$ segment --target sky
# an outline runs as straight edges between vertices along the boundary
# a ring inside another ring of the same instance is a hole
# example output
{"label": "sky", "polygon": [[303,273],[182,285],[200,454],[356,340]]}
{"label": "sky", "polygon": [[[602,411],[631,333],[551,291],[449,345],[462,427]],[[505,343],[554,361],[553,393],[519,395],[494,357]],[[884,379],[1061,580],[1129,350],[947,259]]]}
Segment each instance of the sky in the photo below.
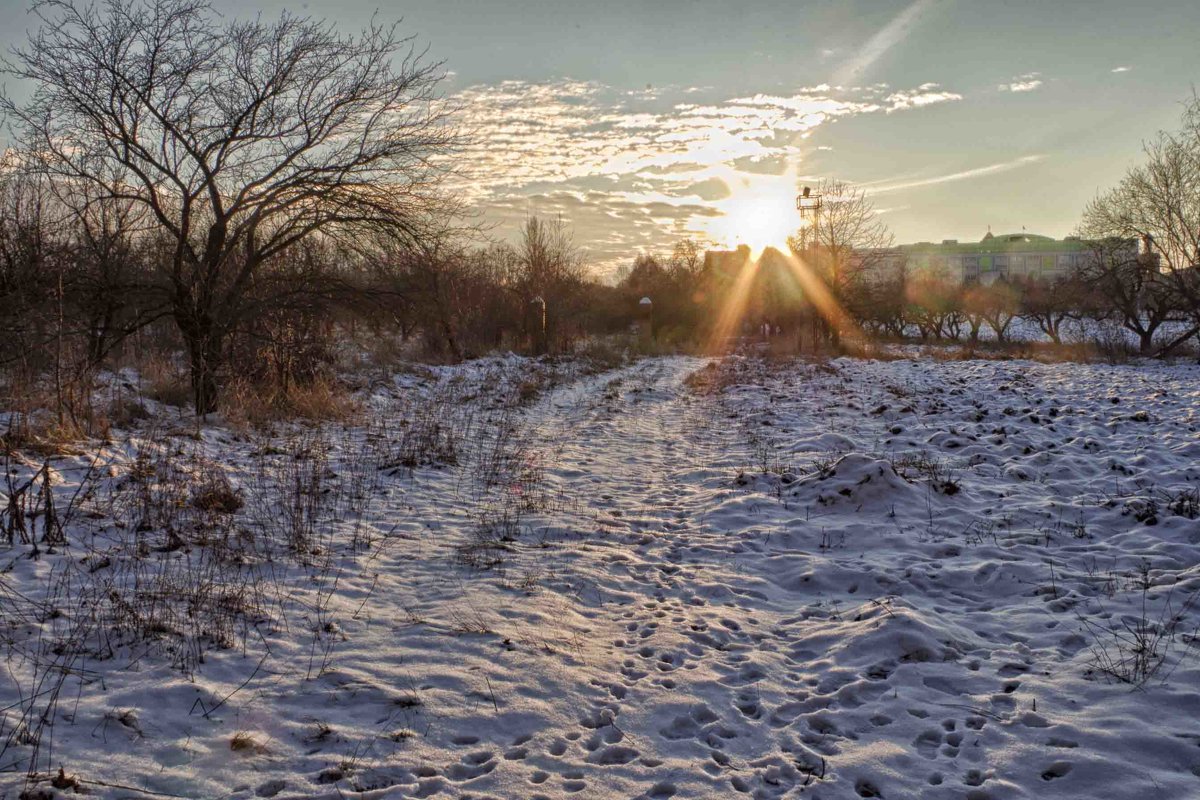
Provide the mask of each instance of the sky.
{"label": "sky", "polygon": [[[373,16],[396,21],[448,72],[441,90],[461,107],[460,120],[474,141],[461,153],[456,189],[496,238],[512,238],[528,214],[562,216],[597,272],[611,272],[641,252],[664,252],[685,235],[723,246],[772,244],[793,226],[796,187],[827,177],[847,181],[865,189],[900,243],[951,238],[966,240],[1021,229],[1058,237],[1072,233],[1085,203],[1138,161],[1143,141],[1174,126],[1200,75],[1200,4],[1192,0],[1087,0],[816,0],[644,0],[395,0],[310,0],[306,3],[214,1],[228,15],[289,10],[330,19],[346,30],[358,29]],[[33,22],[26,2],[0,0],[0,45],[11,46]]]}

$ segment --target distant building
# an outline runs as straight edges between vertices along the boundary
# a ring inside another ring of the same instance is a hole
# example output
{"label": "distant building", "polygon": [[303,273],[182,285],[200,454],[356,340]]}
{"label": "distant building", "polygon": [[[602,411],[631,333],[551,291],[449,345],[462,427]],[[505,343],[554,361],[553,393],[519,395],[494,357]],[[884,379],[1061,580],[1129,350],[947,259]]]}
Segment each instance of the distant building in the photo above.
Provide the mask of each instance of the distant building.
{"label": "distant building", "polygon": [[[889,248],[883,255],[882,264],[896,268],[903,264],[911,274],[921,273],[936,274],[967,284],[979,283],[987,285],[999,280],[1051,280],[1069,275],[1098,254],[1098,243],[1072,236],[1059,240],[1046,236],[1024,233],[994,235],[989,231],[979,242],[966,242],[950,239],[938,243],[922,242]],[[1117,246],[1127,248],[1130,260],[1138,258],[1138,240],[1129,238]]]}
{"label": "distant building", "polygon": [[[911,278],[922,275],[937,276],[960,283],[989,285],[998,281],[1054,280],[1069,275],[1103,254],[1106,258],[1132,262],[1155,257],[1142,255],[1137,238],[1108,240],[1103,243],[1074,236],[1059,239],[1030,233],[993,234],[989,231],[979,242],[962,242],[948,238],[940,243],[920,242],[875,250],[857,251],[853,257],[863,274],[882,278],[895,275],[902,266]],[[750,249],[744,245],[734,250],[705,252],[705,269],[709,275],[721,276],[729,282],[752,261]],[[786,256],[768,247],[760,258],[759,270],[768,274],[789,274]]]}
{"label": "distant building", "polygon": [[733,280],[752,260],[750,247],[746,245],[741,245],[733,250],[706,250],[704,260],[704,272],[709,275],[718,275],[728,280]]}

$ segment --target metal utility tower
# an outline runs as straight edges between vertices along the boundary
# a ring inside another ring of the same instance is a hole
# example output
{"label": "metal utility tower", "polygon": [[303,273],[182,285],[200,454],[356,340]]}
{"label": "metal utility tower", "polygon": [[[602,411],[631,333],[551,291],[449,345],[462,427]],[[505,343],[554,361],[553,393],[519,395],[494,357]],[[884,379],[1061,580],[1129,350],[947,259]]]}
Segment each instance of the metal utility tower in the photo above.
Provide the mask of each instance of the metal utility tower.
{"label": "metal utility tower", "polygon": [[804,186],[796,201],[796,207],[803,220],[811,216],[813,230],[802,229],[801,233],[802,239],[807,249],[811,248],[815,249],[817,245],[816,228],[818,220],[818,213],[822,206],[822,196],[818,193],[814,193],[810,186]]}
{"label": "metal utility tower", "polygon": [[796,206],[802,215],[819,210],[822,205],[821,195],[812,193],[811,187],[805,186],[802,190],[796,201]]}

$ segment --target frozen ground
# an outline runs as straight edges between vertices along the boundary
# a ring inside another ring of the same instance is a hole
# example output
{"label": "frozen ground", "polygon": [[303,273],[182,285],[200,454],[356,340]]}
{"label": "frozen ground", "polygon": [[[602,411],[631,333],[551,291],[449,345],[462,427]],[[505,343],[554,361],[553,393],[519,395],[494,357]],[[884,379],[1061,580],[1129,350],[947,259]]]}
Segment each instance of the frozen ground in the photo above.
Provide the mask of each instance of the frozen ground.
{"label": "frozen ground", "polygon": [[[261,520],[256,498],[295,484],[315,434],[265,441],[208,428],[199,444],[179,434],[165,448],[194,464],[218,464],[246,500],[245,508],[186,530],[217,529],[231,542],[215,575],[253,574],[240,591],[258,599],[225,619],[220,638],[189,630],[190,610],[178,611],[155,647],[97,629],[60,679],[47,665],[82,613],[87,578],[60,590],[63,575],[105,575],[136,551],[147,561],[191,564],[210,543],[122,550],[130,527],[116,486],[146,464],[148,430],[104,451],[104,478],[66,525],[69,546],[30,560],[28,544],[11,546],[1,582],[8,671],[0,677],[6,767],[25,771],[33,744],[18,728],[43,715],[38,770],[59,767],[94,796],[267,797],[607,798],[1190,798],[1200,796],[1200,666],[1195,653],[1200,525],[1200,369],[1190,366],[1093,366],[1015,362],[837,361],[821,364],[661,358],[592,377],[575,375],[515,410],[494,401],[503,386],[522,386],[537,367],[516,359],[403,379],[375,390],[367,423],[324,432],[322,476],[342,500],[321,513],[285,503]],[[454,457],[395,461],[409,430],[430,430],[421,402],[447,427],[434,436]],[[96,454],[55,460],[63,508]],[[303,556],[261,544],[304,530]],[[163,584],[125,578],[115,584],[135,597]],[[25,785],[25,774],[9,775],[12,797]],[[39,465],[13,465],[25,477]]]}

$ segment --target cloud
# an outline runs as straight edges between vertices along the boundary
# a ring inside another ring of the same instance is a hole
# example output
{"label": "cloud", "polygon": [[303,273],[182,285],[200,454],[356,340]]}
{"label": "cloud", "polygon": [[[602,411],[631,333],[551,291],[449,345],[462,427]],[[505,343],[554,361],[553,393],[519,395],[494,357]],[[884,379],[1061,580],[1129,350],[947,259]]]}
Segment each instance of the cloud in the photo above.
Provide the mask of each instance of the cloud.
{"label": "cloud", "polygon": [[976,178],[1008,171],[1033,164],[1044,160],[1045,156],[1036,154],[1022,157],[1009,161],[933,177],[901,181],[901,182],[877,184],[868,188],[869,194],[880,194]]}
{"label": "cloud", "polygon": [[693,195],[707,201],[717,201],[727,198],[730,194],[730,190],[727,184],[719,178],[713,177],[692,184],[684,188],[684,192],[689,195]]}
{"label": "cloud", "polygon": [[834,79],[835,84],[848,85],[855,83],[873,64],[895,46],[908,37],[919,22],[922,16],[936,4],[937,0],[914,0],[868,40],[855,57],[846,62],[837,72]]}
{"label": "cloud", "polygon": [[885,98],[889,104],[886,109],[887,113],[911,109],[941,103],[963,99],[962,95],[952,92],[942,90],[937,83],[926,83],[914,90],[900,91],[894,92]]}
{"label": "cloud", "polygon": [[1042,86],[1043,82],[1040,77],[1040,73],[1032,72],[1017,77],[1007,84],[1000,84],[997,88],[1001,91],[1005,91],[1016,93],[1030,92],[1035,90]]}
{"label": "cloud", "polygon": [[588,81],[560,80],[544,82],[507,81],[466,87],[451,97],[472,140],[462,151],[453,191],[499,227],[498,233],[510,236],[520,219],[531,213],[564,216],[575,228],[577,241],[587,246],[592,264],[602,272],[611,271],[639,250],[669,249],[678,238],[689,235],[704,239],[710,217],[720,214],[733,186],[745,179],[760,184],[783,176],[814,148],[805,141],[821,126],[861,115],[888,114],[961,99],[960,95],[930,83],[907,89],[877,85],[850,90],[821,85],[802,87],[786,93],[716,98],[710,88],[666,87],[631,92]]}

